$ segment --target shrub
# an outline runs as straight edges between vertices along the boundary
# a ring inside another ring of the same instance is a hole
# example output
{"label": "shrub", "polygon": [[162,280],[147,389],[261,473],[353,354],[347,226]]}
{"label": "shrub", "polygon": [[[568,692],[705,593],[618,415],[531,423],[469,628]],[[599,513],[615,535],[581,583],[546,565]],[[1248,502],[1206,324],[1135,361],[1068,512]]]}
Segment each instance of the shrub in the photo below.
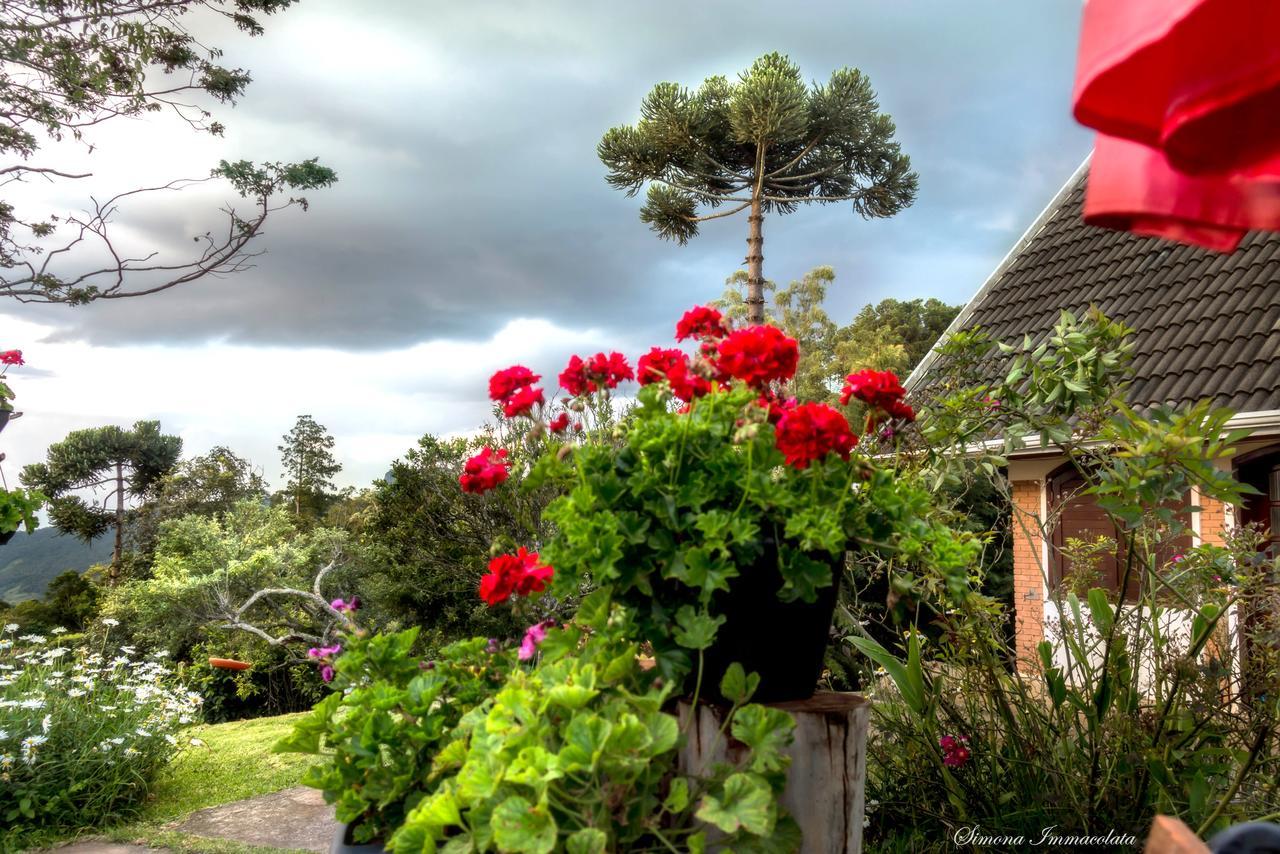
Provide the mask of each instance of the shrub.
{"label": "shrub", "polygon": [[[924,410],[920,427],[932,445],[918,449],[924,475],[941,483],[984,471],[1010,502],[999,468],[1029,435],[1061,449],[1083,476],[1084,488],[1117,531],[1122,596],[1096,586],[1096,556],[1116,554],[1114,541],[1069,543],[1078,577],[1063,585],[1047,585],[1046,638],[1031,656],[1021,655],[1007,637],[1008,610],[977,591],[945,604],[933,592],[941,582],[928,567],[894,567],[898,596],[933,606],[932,641],[910,621],[883,645],[865,636],[850,639],[887,677],[876,691],[874,738],[868,753],[868,795],[883,802],[873,834],[904,845],[899,828],[910,827],[945,849],[959,827],[1037,840],[1046,826],[1095,835],[1142,834],[1156,812],[1179,816],[1203,836],[1239,820],[1280,818],[1280,667],[1274,622],[1261,617],[1276,608],[1280,563],[1260,553],[1256,533],[1242,528],[1223,545],[1204,543],[1174,556],[1172,546],[1189,533],[1178,511],[1189,493],[1235,505],[1246,489],[1218,466],[1244,434],[1225,429],[1232,413],[1202,404],[1137,412],[1124,405],[1123,380],[1129,350],[1124,328],[1093,311],[1079,320],[1066,312],[1047,342],[1004,347],[1009,373],[997,383],[962,377]],[[993,341],[967,332],[944,347],[943,357],[959,367],[999,358]],[[1005,447],[974,452],[976,440],[1002,435]],[[1015,525],[1040,526],[1040,519],[1015,517]]]}
{"label": "shrub", "polygon": [[74,650],[58,643],[61,632],[46,636],[20,633],[17,624],[7,624],[0,635],[0,784],[0,816],[6,826],[18,830],[53,827],[82,828],[131,812],[143,802],[159,770],[178,750],[178,730],[199,718],[200,697],[175,684],[167,667],[159,658],[138,659],[129,646],[110,658],[105,651]]}

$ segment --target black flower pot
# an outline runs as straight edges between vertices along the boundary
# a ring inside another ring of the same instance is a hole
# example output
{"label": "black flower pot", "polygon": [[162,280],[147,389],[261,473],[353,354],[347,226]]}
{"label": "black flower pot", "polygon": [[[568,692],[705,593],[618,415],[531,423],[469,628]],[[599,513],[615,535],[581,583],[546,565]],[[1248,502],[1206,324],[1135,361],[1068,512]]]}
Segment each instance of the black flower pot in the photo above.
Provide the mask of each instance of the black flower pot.
{"label": "black flower pot", "polygon": [[330,854],[383,854],[390,851],[382,842],[360,843],[355,843],[351,841],[353,826],[348,823],[339,825],[336,831],[330,849]]}
{"label": "black flower pot", "polygon": [[0,431],[4,431],[3,430],[14,414],[12,410],[0,410]]}
{"label": "black flower pot", "polygon": [[730,581],[730,590],[713,596],[713,612],[725,617],[713,645],[704,652],[701,695],[713,701],[723,700],[719,693],[720,682],[729,665],[738,661],[748,673],[757,672],[761,678],[752,702],[781,702],[807,699],[813,695],[822,672],[843,566],[843,556],[809,555],[831,566],[832,583],[818,589],[815,602],[781,602],[776,594],[784,582],[778,567],[776,546],[767,543],[763,556],[753,565],[740,568],[740,575]]}

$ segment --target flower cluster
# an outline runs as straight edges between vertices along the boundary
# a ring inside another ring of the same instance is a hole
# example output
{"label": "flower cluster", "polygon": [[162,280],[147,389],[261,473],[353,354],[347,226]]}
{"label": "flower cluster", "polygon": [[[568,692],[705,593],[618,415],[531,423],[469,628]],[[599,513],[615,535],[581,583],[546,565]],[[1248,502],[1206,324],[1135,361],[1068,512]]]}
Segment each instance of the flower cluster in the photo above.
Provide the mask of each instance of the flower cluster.
{"label": "flower cluster", "polygon": [[551,566],[539,564],[539,554],[520,547],[515,554],[502,554],[492,559],[488,566],[488,572],[480,579],[479,596],[491,607],[504,601],[514,595],[527,596],[545,589],[554,576],[554,570]]}
{"label": "flower cluster", "polygon": [[617,352],[607,354],[600,352],[586,360],[576,355],[572,356],[568,364],[558,377],[560,384],[571,396],[577,397],[604,389],[614,389],[623,381],[635,379],[632,369],[622,354]]}
{"label": "flower cluster", "polygon": [[771,383],[786,381],[794,375],[798,365],[799,353],[797,342],[775,327],[769,326],[755,326],[733,331],[719,343],[717,368],[723,375],[741,380],[751,386],[761,388]]}
{"label": "flower cluster", "polygon": [[897,376],[891,372],[866,369],[848,375],[840,397],[842,405],[847,405],[853,397],[890,417],[911,421],[916,417],[912,407],[903,401],[906,393]]}
{"label": "flower cluster", "polygon": [[517,365],[496,373],[491,377],[489,388],[490,398],[501,405],[504,415],[510,418],[529,414],[535,406],[544,405],[545,399],[542,390],[534,385],[541,377],[523,366]]}
{"label": "flower cluster", "polygon": [[25,364],[21,350],[14,349],[0,352],[0,364],[7,366],[21,366]]}
{"label": "flower cluster", "polygon": [[326,683],[332,682],[335,675],[333,663],[337,656],[342,653],[342,644],[335,644],[330,646],[316,647],[309,649],[307,654],[309,658],[320,663],[320,675]]}
{"label": "flower cluster", "polygon": [[857,440],[843,414],[824,403],[806,403],[782,408],[776,426],[776,441],[788,464],[802,469],[831,453],[835,453],[847,461]]}
{"label": "flower cluster", "polygon": [[518,658],[521,662],[530,660],[535,656],[539,644],[546,638],[548,630],[555,627],[555,621],[547,620],[529,626],[524,635],[518,653]]}
{"label": "flower cluster", "polygon": [[676,341],[682,341],[692,338],[703,340],[708,339],[718,339],[724,337],[728,332],[721,313],[714,308],[703,306],[696,306],[684,314],[677,324],[676,331]]}
{"label": "flower cluster", "polygon": [[967,746],[968,737],[963,735],[957,736],[946,735],[939,738],[939,746],[943,753],[943,759],[945,766],[953,768],[960,768],[970,760],[970,752]]}
{"label": "flower cluster", "polygon": [[463,492],[477,494],[481,494],[495,488],[508,479],[512,463],[508,461],[506,449],[494,449],[486,446],[477,454],[466,461],[463,472],[458,479]]}
{"label": "flower cluster", "polygon": [[638,382],[642,385],[663,381],[667,382],[675,396],[686,403],[706,394],[712,389],[710,381],[696,372],[688,356],[683,352],[677,349],[653,347],[649,353],[642,355],[638,361]]}
{"label": "flower cluster", "polygon": [[331,608],[341,613],[350,614],[358,610],[360,606],[360,602],[359,597],[353,596],[349,601],[341,598],[334,599],[331,603]]}
{"label": "flower cluster", "polygon": [[[98,821],[111,810],[145,794],[144,785],[179,748],[179,730],[199,719],[202,698],[178,685],[160,655],[137,659],[129,646],[111,655],[58,645],[59,628],[49,633],[56,638],[21,632],[17,625],[7,624],[0,633],[0,815],[20,816],[16,805],[26,799],[35,808],[35,816],[23,811],[33,826],[54,825],[84,826]],[[74,814],[78,804],[84,804],[84,814]]]}

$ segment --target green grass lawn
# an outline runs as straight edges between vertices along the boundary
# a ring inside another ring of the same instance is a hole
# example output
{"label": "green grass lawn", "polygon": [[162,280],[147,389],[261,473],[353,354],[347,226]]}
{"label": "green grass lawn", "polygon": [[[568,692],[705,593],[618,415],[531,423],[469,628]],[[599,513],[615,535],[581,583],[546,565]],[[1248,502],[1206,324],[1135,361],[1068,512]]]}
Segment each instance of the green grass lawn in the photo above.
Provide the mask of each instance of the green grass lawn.
{"label": "green grass lawn", "polygon": [[[300,754],[272,754],[271,745],[289,732],[300,714],[198,726],[186,731],[183,736],[200,740],[205,744],[184,749],[161,775],[152,794],[135,821],[121,826],[97,828],[77,836],[102,838],[114,842],[138,842],[194,854],[266,854],[275,850],[209,840],[165,830],[163,825],[194,811],[295,786],[314,757]],[[14,839],[0,834],[0,852],[47,847],[71,840],[67,837],[41,833]]]}
{"label": "green grass lawn", "polygon": [[297,784],[304,770],[314,761],[314,757],[300,754],[276,754],[270,752],[272,745],[292,730],[293,723],[305,713],[203,726],[188,731],[187,735],[205,742],[204,746],[186,748],[162,775],[141,817],[145,822],[166,821],[197,810],[287,788]]}

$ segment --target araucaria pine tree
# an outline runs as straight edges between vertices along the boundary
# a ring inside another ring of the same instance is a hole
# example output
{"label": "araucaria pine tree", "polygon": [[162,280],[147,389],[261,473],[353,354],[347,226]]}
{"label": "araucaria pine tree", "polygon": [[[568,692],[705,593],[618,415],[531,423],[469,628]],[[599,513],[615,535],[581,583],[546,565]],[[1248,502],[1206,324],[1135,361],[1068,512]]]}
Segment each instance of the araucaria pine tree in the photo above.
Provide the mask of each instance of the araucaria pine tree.
{"label": "araucaria pine tree", "polygon": [[318,516],[329,499],[337,489],[331,480],[342,468],[333,455],[334,440],[325,427],[315,422],[310,415],[300,415],[291,431],[282,437],[284,443],[277,448],[281,453],[286,484],[285,491],[293,500],[295,515],[301,515],[304,504]]}
{"label": "araucaria pine tree", "polygon": [[139,421],[130,429],[112,426],[73,431],[62,440],[49,446],[46,462],[27,465],[20,474],[24,485],[41,491],[51,498],[48,506],[51,522],[61,530],[89,542],[113,530],[115,538],[108,582],[114,585],[120,581],[123,561],[123,533],[134,503],[148,496],[154,487],[176,464],[181,454],[182,440],[176,436],[161,434],[159,421]]}
{"label": "araucaria pine tree", "polygon": [[748,211],[748,319],[753,323],[764,322],[763,219],[766,212],[792,213],[803,203],[851,202],[854,211],[866,218],[890,217],[913,203],[918,178],[894,137],[895,124],[880,108],[867,76],[849,67],[834,72],[826,84],[806,85],[797,66],[785,56],[774,53],[760,57],[734,84],[720,76],[710,77],[694,92],[674,83],[659,83],[643,100],[638,124],[612,128],[597,146],[611,185],[634,196],[647,183],[648,195],[639,217],[662,237],[684,243],[698,234],[699,223]]}

